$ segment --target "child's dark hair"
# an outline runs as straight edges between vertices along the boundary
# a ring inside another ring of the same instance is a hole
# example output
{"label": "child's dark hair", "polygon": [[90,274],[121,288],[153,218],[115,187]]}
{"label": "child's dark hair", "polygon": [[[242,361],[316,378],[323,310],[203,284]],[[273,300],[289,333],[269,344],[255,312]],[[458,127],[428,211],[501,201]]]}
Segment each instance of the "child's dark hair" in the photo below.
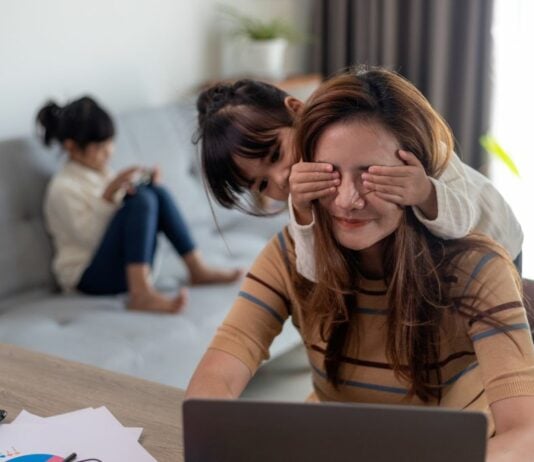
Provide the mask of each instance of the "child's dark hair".
{"label": "child's dark hair", "polygon": [[[213,196],[218,203],[227,208],[238,208],[250,214],[259,215],[257,204],[254,208],[244,207],[243,196],[250,190],[250,180],[234,161],[233,156],[237,155],[248,159],[258,159],[270,156],[279,145],[278,133],[281,128],[293,126],[294,120],[292,115],[285,105],[285,99],[288,95],[282,90],[272,85],[254,80],[243,79],[232,83],[218,83],[203,91],[197,99],[198,121],[198,130],[194,143],[201,142],[201,161],[204,178]],[[249,196],[249,205],[257,203],[254,197]]]}
{"label": "child's dark hair", "polygon": [[63,107],[58,106],[55,102],[50,101],[41,108],[36,117],[36,121],[42,128],[41,136],[44,144],[48,147],[55,140],[61,143],[68,139],[73,140],[82,151],[91,143],[106,141],[115,135],[115,127],[111,117],[92,97],[84,96],[67,104]]}

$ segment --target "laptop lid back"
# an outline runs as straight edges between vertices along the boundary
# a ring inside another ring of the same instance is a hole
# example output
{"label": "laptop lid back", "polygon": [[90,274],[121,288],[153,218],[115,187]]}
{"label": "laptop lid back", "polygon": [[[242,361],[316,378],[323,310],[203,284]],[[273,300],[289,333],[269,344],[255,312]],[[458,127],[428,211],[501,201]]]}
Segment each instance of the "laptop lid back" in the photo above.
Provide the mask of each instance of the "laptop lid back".
{"label": "laptop lid back", "polygon": [[346,462],[351,460],[359,462],[408,462],[421,461],[444,462],[481,462],[485,461],[486,439],[486,417],[481,413],[422,407],[324,403],[319,404],[262,402],[242,400],[186,400],[183,406],[183,421],[185,462],[324,462]]}

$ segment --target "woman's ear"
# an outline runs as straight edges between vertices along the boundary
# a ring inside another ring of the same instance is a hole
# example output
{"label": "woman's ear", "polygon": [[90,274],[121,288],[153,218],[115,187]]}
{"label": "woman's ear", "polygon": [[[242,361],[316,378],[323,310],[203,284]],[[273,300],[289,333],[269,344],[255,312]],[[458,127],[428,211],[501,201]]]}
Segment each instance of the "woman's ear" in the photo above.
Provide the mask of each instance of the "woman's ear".
{"label": "woman's ear", "polygon": [[299,113],[303,106],[303,102],[300,100],[292,96],[287,96],[284,100],[284,104],[287,109],[294,115],[296,115]]}

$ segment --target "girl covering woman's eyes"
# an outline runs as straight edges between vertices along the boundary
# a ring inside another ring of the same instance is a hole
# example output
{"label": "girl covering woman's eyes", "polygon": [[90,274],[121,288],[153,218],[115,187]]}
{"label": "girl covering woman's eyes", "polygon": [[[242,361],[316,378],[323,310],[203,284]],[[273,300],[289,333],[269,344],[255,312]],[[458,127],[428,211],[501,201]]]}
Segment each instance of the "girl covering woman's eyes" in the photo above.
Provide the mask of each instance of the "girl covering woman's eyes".
{"label": "girl covering woman's eyes", "polygon": [[[301,159],[295,148],[294,138],[302,103],[274,86],[266,83],[250,80],[240,80],[233,83],[219,83],[201,92],[197,101],[199,123],[196,141],[200,143],[201,164],[207,187],[216,201],[228,208],[237,208],[254,215],[267,215],[273,212],[262,207],[267,201],[257,201],[257,194],[281,201],[289,200],[290,230],[295,240],[298,272],[310,280],[315,280],[315,263],[313,259],[313,222],[312,205],[314,201],[336,194],[341,181],[340,175],[332,165]],[[510,207],[488,179],[462,163],[455,153],[450,151],[450,161],[445,157],[440,158],[441,168],[429,175],[408,144],[398,154],[405,166],[386,167],[374,164],[361,171],[360,180],[364,191],[373,190],[384,199],[401,206],[411,206],[416,218],[435,235],[448,239],[464,237],[473,230],[486,234],[504,246],[520,271],[521,265],[522,230]],[[445,133],[444,138],[435,142],[448,144]]]}

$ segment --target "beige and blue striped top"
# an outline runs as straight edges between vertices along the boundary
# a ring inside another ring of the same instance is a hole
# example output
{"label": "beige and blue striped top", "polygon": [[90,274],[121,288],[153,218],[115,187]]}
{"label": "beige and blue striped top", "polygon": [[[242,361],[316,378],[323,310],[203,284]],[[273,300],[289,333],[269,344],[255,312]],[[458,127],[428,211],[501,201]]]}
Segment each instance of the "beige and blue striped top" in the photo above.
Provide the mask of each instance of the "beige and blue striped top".
{"label": "beige and blue striped top", "polygon": [[[307,350],[312,373],[315,398],[321,401],[335,401],[369,403],[425,405],[417,396],[407,396],[409,384],[394,374],[386,356],[387,324],[388,303],[385,282],[375,280],[361,280],[355,305],[352,309],[353,329],[358,329],[359,348],[354,340],[349,340],[340,370],[341,384],[336,389],[327,381],[323,363],[326,345],[320,338],[317,327],[306,324],[306,316],[297,301],[288,266],[295,264],[294,246],[289,233],[285,230],[271,240],[259,256],[248,274],[234,305],[209,347],[224,351],[238,358],[254,373],[262,361],[268,358],[269,345],[280,332],[285,321],[289,318],[299,331]],[[521,301],[521,294],[512,275],[510,263],[494,253],[484,254],[478,251],[471,251],[459,257],[447,280],[451,297],[476,294],[478,309],[492,314],[503,325],[500,329],[483,322],[476,316],[469,318],[452,311],[445,313],[441,328],[440,362],[443,390],[440,406],[452,408],[484,411],[489,418],[488,435],[494,434],[494,425],[489,406],[493,402],[510,397],[534,394],[534,349],[525,310]]]}

